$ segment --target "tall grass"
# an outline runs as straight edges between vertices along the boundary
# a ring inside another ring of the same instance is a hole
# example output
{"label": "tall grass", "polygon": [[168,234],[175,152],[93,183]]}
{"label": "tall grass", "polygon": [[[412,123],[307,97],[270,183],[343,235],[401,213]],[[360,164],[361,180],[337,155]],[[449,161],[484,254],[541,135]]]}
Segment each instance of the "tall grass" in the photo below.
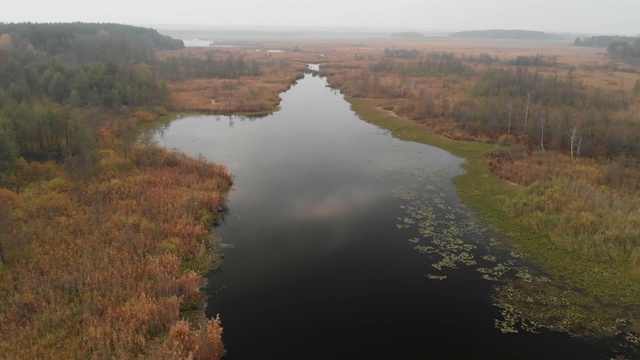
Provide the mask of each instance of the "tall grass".
{"label": "tall grass", "polygon": [[631,275],[640,281],[640,169],[634,165],[626,166],[620,161],[588,159],[573,159],[560,153],[534,153],[521,155],[517,159],[501,156],[494,156],[491,161],[492,169],[502,177],[520,184],[527,185],[527,189],[508,203],[509,212],[521,222],[550,237],[554,243],[567,249],[598,261],[607,261],[618,264],[622,263],[631,268]]}
{"label": "tall grass", "polygon": [[[86,182],[72,182],[61,166],[55,178],[30,179],[30,184],[17,193],[4,189],[0,193],[0,203],[5,209],[10,226],[4,226],[2,240],[5,260],[0,283],[0,354],[7,359],[86,359],[185,358],[204,359],[219,358],[224,352],[219,318],[196,328],[181,321],[181,312],[202,298],[200,273],[208,269],[217,259],[211,249],[216,244],[210,233],[210,217],[203,217],[203,213],[216,214],[224,209],[225,195],[232,181],[224,167],[155,148],[135,148],[127,159],[118,156],[111,150],[101,150],[98,175]],[[23,163],[23,173],[34,174],[30,167],[42,168],[39,164]]]}

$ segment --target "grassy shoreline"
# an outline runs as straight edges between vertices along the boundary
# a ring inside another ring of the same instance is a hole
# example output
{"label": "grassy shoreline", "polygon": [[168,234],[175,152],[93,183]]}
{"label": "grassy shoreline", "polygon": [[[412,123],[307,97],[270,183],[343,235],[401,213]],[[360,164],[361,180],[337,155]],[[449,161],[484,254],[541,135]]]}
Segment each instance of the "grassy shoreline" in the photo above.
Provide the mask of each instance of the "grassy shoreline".
{"label": "grassy shoreline", "polygon": [[635,279],[629,275],[630,271],[620,264],[615,262],[590,259],[576,252],[572,252],[553,243],[550,238],[523,225],[504,208],[507,202],[526,190],[526,187],[514,185],[495,176],[488,167],[485,154],[499,145],[491,144],[451,140],[436,134],[423,125],[397,116],[380,108],[382,101],[378,100],[347,97],[346,100],[351,103],[352,108],[363,120],[391,131],[392,135],[398,139],[423,143],[441,148],[466,159],[462,167],[467,171],[453,180],[463,201],[476,211],[493,229],[507,236],[509,244],[519,251],[530,261],[540,266],[551,274],[556,282],[598,298],[603,302],[621,305],[637,305],[640,300],[640,290]]}

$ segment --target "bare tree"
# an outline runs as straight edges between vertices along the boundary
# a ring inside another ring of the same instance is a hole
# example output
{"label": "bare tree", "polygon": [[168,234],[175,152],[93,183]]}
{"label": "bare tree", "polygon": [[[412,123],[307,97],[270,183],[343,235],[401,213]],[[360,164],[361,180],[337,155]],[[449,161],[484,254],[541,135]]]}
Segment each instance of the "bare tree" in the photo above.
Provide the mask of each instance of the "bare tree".
{"label": "bare tree", "polygon": [[[575,157],[579,157],[583,136],[581,129],[584,124],[581,117],[579,113],[574,113],[570,118],[573,118],[572,124],[572,130],[567,132],[570,142],[570,154],[572,160]],[[566,127],[569,128],[569,126]]]}
{"label": "bare tree", "polygon": [[543,151],[547,151],[546,150],[544,146],[544,131],[545,123],[546,123],[549,111],[549,106],[547,106],[544,116],[540,117],[541,134],[540,137],[540,146]]}
{"label": "bare tree", "polygon": [[531,103],[532,101],[532,97],[533,93],[530,91],[527,92],[526,103],[525,116],[523,130],[523,134],[524,132],[525,134],[528,121]]}
{"label": "bare tree", "polygon": [[512,117],[513,111],[513,104],[512,97],[511,99],[510,97],[508,102],[505,106],[505,112],[507,113],[508,123],[508,134],[510,134],[511,128]]}
{"label": "bare tree", "polygon": [[546,118],[542,118],[541,121],[541,130],[540,145],[542,150],[545,151],[546,151],[545,147],[544,146],[544,127],[546,120]]}
{"label": "bare tree", "polygon": [[[576,156],[579,156],[579,152],[582,139],[582,137],[577,131],[577,126],[574,125],[572,132],[567,134],[569,136],[570,140],[570,155],[572,160],[574,158],[574,154],[576,154]],[[576,144],[577,141],[577,150],[578,151],[574,152],[574,148]]]}
{"label": "bare tree", "polygon": [[576,157],[578,157],[580,156],[580,152],[582,140],[583,138],[582,134],[580,134],[578,140],[576,155]]}
{"label": "bare tree", "polygon": [[[5,241],[5,235],[9,233],[7,230],[11,228],[10,220],[8,210],[4,204],[0,203],[0,262],[5,265],[6,261],[4,255],[3,247],[2,245]],[[6,235],[9,236],[11,235]]]}

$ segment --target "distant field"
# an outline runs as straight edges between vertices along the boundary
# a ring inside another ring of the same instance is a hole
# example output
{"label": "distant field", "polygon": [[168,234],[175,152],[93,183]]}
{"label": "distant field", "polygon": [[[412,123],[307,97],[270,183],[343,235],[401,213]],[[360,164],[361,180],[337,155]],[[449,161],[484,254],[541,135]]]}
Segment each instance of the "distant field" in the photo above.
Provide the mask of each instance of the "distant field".
{"label": "distant field", "polygon": [[[548,73],[566,74],[571,66],[575,67],[573,74],[584,80],[587,85],[600,87],[604,90],[630,90],[633,86],[638,74],[620,71],[620,69],[629,69],[630,67],[606,57],[606,49],[575,46],[557,41],[515,40],[480,40],[474,41],[444,38],[432,41],[398,41],[378,39],[352,39],[312,40],[306,39],[302,42],[292,39],[248,45],[239,44],[237,49],[280,49],[292,51],[296,46],[306,53],[331,54],[353,59],[354,54],[375,54],[384,49],[414,49],[425,52],[452,53],[457,55],[476,56],[483,54],[495,57],[502,61],[514,59],[519,56],[538,55],[549,57],[555,57],[560,68],[542,69],[537,70]],[[286,52],[287,53],[271,54],[274,59],[283,58],[298,58],[308,61],[314,61],[307,54]],[[264,53],[257,52],[253,55],[246,51],[246,56],[253,58],[264,57]],[[192,47],[181,53],[195,51]],[[201,48],[195,52],[206,51]],[[205,49],[217,49],[213,47]]]}

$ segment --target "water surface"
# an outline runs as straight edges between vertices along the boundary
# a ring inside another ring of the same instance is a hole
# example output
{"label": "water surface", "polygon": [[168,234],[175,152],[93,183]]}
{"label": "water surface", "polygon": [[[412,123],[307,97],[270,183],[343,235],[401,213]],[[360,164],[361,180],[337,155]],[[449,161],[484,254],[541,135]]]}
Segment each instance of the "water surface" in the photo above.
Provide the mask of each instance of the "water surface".
{"label": "water surface", "polygon": [[159,144],[228,165],[234,177],[234,190],[230,193],[229,212],[217,233],[233,247],[225,251],[222,268],[209,276],[207,315],[221,314],[228,359],[449,359],[472,358],[495,359],[595,359],[611,357],[609,348],[551,332],[505,334],[495,325],[502,315],[491,303],[492,281],[485,280],[479,269],[492,267],[503,254],[491,247],[493,235],[460,203],[450,178],[461,173],[461,160],[435,147],[397,140],[388,133],[357,118],[341,94],[329,88],[324,78],[308,75],[283,95],[280,112],[258,119],[223,116],[191,116],[175,121],[156,135]]}

